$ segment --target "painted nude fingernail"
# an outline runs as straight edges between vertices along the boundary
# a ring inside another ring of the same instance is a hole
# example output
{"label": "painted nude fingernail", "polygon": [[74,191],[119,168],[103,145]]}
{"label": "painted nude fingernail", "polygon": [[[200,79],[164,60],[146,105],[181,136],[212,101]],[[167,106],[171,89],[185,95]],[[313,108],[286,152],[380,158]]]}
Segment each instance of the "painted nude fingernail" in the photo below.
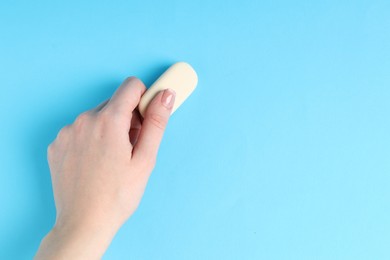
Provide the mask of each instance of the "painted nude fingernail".
{"label": "painted nude fingernail", "polygon": [[162,97],[162,103],[167,109],[171,109],[173,107],[175,96],[176,95],[175,91],[174,91],[170,89],[166,89],[163,94]]}

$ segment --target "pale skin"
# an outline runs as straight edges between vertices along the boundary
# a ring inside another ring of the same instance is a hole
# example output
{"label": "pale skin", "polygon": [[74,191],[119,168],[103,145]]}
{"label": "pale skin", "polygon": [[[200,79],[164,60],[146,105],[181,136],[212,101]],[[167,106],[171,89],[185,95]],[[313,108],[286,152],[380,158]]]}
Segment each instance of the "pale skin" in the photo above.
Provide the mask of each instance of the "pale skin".
{"label": "pale skin", "polygon": [[57,213],[54,227],[43,239],[34,259],[100,259],[103,255],[116,233],[127,219],[134,213],[140,202],[151,173],[155,165],[158,149],[174,103],[175,97],[174,91],[168,89],[158,93],[148,107],[143,121],[137,110],[137,106],[146,88],[140,80],[134,77],[130,77],[124,81],[111,98],[94,109],[83,113],[77,117],[74,123],[61,129],[56,138],[48,147],[48,159],[52,181],[56,209]]}

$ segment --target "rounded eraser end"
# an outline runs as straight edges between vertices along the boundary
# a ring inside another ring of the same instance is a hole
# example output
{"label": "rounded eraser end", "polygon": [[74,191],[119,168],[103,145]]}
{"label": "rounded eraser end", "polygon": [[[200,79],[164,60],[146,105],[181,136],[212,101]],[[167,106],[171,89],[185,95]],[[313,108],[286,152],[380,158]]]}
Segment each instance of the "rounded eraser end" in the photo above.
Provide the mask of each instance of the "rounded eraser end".
{"label": "rounded eraser end", "polygon": [[177,62],[168,68],[152,85],[144,94],[141,99],[138,107],[140,114],[144,117],[145,112],[149,104],[154,97],[161,91],[166,89],[170,89],[174,90],[176,94],[174,105],[171,112],[172,115],[178,107],[179,108],[184,101],[189,97],[196,87],[198,82],[198,78],[196,73],[192,66],[185,62]]}

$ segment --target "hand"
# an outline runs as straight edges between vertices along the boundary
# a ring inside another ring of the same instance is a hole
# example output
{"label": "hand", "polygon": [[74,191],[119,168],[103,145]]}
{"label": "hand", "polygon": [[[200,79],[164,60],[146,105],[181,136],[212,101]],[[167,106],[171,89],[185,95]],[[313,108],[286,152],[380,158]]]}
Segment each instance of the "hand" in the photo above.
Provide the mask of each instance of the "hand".
{"label": "hand", "polygon": [[141,200],[150,175],[154,167],[159,146],[174,103],[175,93],[169,89],[159,93],[150,104],[142,121],[136,108],[146,88],[140,80],[134,77],[130,77],[123,82],[110,100],[89,111],[82,113],[73,124],[62,128],[57,137],[48,147],[48,158],[52,180],[57,215],[54,227],[43,240],[36,256],[37,259],[99,259],[104,253],[115,234],[124,222],[133,214]]}

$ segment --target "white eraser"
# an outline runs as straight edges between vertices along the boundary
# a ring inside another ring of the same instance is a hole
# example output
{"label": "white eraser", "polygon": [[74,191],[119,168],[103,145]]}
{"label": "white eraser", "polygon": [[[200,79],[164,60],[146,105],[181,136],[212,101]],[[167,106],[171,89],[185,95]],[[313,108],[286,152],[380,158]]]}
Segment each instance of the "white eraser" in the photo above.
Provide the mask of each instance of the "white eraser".
{"label": "white eraser", "polygon": [[178,62],[169,67],[152,85],[144,94],[141,99],[138,107],[140,113],[143,117],[147,107],[153,98],[161,91],[169,88],[176,92],[175,102],[171,113],[172,115],[179,106],[189,97],[196,87],[198,80],[197,75],[195,71],[188,63],[182,62]]}

